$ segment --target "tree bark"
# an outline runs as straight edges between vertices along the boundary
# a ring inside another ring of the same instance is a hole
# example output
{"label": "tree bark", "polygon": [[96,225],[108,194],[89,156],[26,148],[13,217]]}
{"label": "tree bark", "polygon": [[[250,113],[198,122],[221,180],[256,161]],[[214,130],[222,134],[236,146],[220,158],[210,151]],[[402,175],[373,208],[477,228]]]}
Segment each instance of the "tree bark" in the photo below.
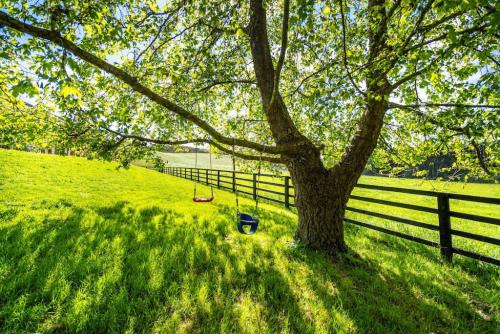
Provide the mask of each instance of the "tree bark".
{"label": "tree bark", "polygon": [[294,183],[295,193],[295,204],[298,215],[298,226],[294,237],[299,240],[309,248],[322,251],[334,257],[348,250],[344,240],[344,227],[343,223],[348,199],[377,143],[383,123],[383,119],[387,106],[387,102],[369,99],[357,131],[351,142],[351,146],[338,164],[329,170],[323,166],[318,150],[314,146],[301,152],[300,158],[293,158],[288,160],[287,165]]}
{"label": "tree bark", "polygon": [[333,257],[337,257],[339,253],[347,252],[347,247],[344,240],[344,233],[343,222],[348,195],[344,187],[334,175],[332,172],[324,168],[313,170],[302,168],[292,168],[291,171],[295,189],[295,204],[297,208],[298,216],[298,226],[294,237],[299,240],[309,248],[325,252]]}

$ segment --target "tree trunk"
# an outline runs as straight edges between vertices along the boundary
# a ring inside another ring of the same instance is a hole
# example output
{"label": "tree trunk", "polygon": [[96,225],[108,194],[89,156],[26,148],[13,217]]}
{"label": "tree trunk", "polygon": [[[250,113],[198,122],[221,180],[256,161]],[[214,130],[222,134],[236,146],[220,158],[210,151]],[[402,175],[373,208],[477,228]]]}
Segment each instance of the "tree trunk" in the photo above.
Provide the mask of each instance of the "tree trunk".
{"label": "tree trunk", "polygon": [[298,213],[298,226],[296,231],[295,238],[301,241],[309,248],[322,251],[334,257],[347,250],[344,238],[343,222],[347,201],[349,194],[344,187],[332,173],[332,172],[324,168],[314,169],[299,167],[290,168],[295,190],[295,203]]}
{"label": "tree trunk", "polygon": [[[365,111],[359,120],[358,129],[344,155],[335,167],[326,170],[322,162],[319,149],[307,138],[296,127],[279,92],[274,85],[279,82],[275,77],[275,72],[267,28],[266,11],[263,0],[250,0],[250,13],[249,32],[254,71],[262,102],[262,106],[275,141],[278,145],[299,144],[295,152],[282,153],[281,158],[290,172],[295,188],[295,201],[299,219],[296,237],[310,248],[323,251],[334,256],[347,250],[344,239],[343,222],[346,207],[349,196],[376,145],[381,129],[390,91],[390,87],[385,70],[380,68],[370,69],[367,74],[367,86]],[[385,45],[385,26],[381,29],[375,24],[375,30],[370,30],[369,60],[375,60]],[[368,5],[374,14],[371,20],[385,20],[384,0],[371,0]],[[277,91],[277,100],[271,101]],[[282,39],[282,52],[285,45]]]}
{"label": "tree trunk", "polygon": [[344,233],[343,222],[347,201],[352,187],[349,186],[352,182],[344,182],[351,179],[338,173],[337,169],[328,169],[323,166],[319,150],[311,144],[308,148],[306,147],[300,152],[300,156],[290,159],[286,163],[294,184],[295,196],[295,204],[298,215],[298,224],[295,237],[311,249],[322,251],[334,257],[348,250],[344,240]]}
{"label": "tree trunk", "polygon": [[322,163],[318,149],[313,146],[301,150],[300,155],[287,161],[287,166],[294,182],[295,194],[295,203],[298,213],[299,220],[295,237],[310,248],[322,251],[334,256],[346,251],[347,247],[344,240],[344,233],[343,222],[346,208],[349,197],[377,143],[383,121],[384,114],[387,106],[385,101],[369,100],[358,129],[347,152],[336,166],[327,170]]}

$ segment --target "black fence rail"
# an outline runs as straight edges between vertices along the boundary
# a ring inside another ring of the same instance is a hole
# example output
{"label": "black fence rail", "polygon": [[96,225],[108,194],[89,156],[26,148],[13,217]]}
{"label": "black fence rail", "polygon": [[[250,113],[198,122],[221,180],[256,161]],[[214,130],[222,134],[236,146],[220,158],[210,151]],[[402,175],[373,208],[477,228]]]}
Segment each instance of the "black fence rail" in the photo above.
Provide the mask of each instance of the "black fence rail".
{"label": "black fence rail", "polygon": [[[450,210],[450,199],[478,203],[500,205],[500,198],[495,198],[421,190],[365,184],[357,184],[356,188],[431,197],[436,198],[435,207],[430,207],[356,195],[351,195],[350,199],[371,203],[379,204],[438,215],[438,225],[431,224],[378,212],[347,206],[348,211],[420,228],[439,232],[439,242],[429,240],[383,227],[347,218],[343,220],[348,223],[367,228],[440,249],[441,255],[446,261],[452,261],[453,255],[457,254],[496,265],[500,265],[500,260],[496,258],[452,246],[452,235],[500,246],[500,239],[459,230],[451,229],[451,217],[487,224],[500,226],[500,219],[454,211]],[[222,170],[180,167],[166,167],[162,172],[175,176],[223,189],[251,196],[254,200],[258,198],[283,205],[287,208],[294,208],[294,188],[289,176],[279,176],[268,174],[260,174]]]}

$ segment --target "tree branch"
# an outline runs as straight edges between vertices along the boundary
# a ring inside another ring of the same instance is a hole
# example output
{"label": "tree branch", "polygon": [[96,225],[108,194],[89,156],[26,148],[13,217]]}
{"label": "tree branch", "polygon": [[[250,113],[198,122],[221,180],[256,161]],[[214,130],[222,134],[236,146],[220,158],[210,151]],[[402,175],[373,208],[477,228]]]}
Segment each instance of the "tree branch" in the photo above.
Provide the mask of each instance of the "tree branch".
{"label": "tree branch", "polygon": [[81,48],[76,44],[61,36],[60,32],[48,30],[30,25],[16,19],[10,16],[4,12],[0,10],[0,23],[15,30],[28,34],[34,37],[50,41],[59,46],[65,48],[79,58],[95,66],[127,84],[135,91],[145,96],[154,102],[166,108],[181,117],[193,123],[205,131],[213,138],[219,142],[230,145],[234,144],[238,146],[244,147],[275,154],[287,152],[295,152],[298,148],[293,145],[272,146],[264,145],[243,139],[234,139],[223,135],[208,123],[179,105],[167,99],[137,81],[137,79],[118,67],[110,64],[91,53]]}
{"label": "tree branch", "polygon": [[[156,144],[161,145],[179,145],[191,143],[204,143],[209,144],[228,154],[232,155],[233,154],[233,150],[225,147],[213,140],[209,139],[200,138],[187,140],[165,140],[149,138],[141,136],[135,135],[131,135],[123,134],[114,130],[110,129],[106,127],[100,127],[104,130],[114,134],[121,138],[118,142],[117,140],[118,145],[112,146],[115,147],[122,143],[127,139],[131,139],[143,142],[147,142]],[[264,155],[254,155],[237,152],[234,152],[234,156],[247,160],[252,160],[257,161],[261,160],[270,162],[275,163],[282,163],[281,158]]]}
{"label": "tree branch", "polygon": [[340,6],[341,19],[342,33],[342,38],[343,56],[343,60],[344,66],[347,72],[349,80],[357,92],[363,96],[366,96],[366,93],[361,90],[357,85],[354,80],[350,71],[348,61],[347,55],[346,38],[346,28],[345,17],[343,7],[343,0],[339,0]]}
{"label": "tree branch", "polygon": [[338,62],[331,62],[333,63],[329,63],[322,67],[318,70],[308,75],[300,81],[300,82],[294,90],[287,95],[289,96],[293,96],[303,85],[306,81],[315,76],[326,70],[336,64]]}
{"label": "tree branch", "polygon": [[484,149],[476,142],[474,138],[473,137],[470,141],[472,146],[474,147],[479,163],[484,172],[491,176],[495,176],[498,177],[498,175],[494,175],[494,174],[489,168],[487,162],[487,158],[485,155]]}
{"label": "tree branch", "polygon": [[[494,174],[488,167],[485,155],[479,144],[472,138],[468,129],[463,127],[443,125],[440,121],[425,113],[419,110],[418,107],[413,107],[405,105],[398,104],[393,102],[389,102],[389,108],[396,108],[410,110],[416,113],[417,115],[430,123],[439,127],[448,129],[464,136],[469,140],[471,145],[473,146],[479,163],[481,167],[485,173],[498,179],[498,175],[494,175]],[[468,106],[473,106],[471,105],[465,105]]]}
{"label": "tree branch", "polygon": [[421,24],[432,7],[433,4],[435,0],[429,0],[422,10],[412,30],[408,36],[406,38],[403,43],[400,50],[404,50],[407,46],[411,40],[419,30]]}
{"label": "tree branch", "polygon": [[[422,48],[423,47],[430,44],[447,38],[448,37],[448,33],[444,33],[434,38],[429,39],[422,42],[409,47],[405,49],[401,52],[401,55],[404,55],[413,50]],[[476,26],[466,29],[457,32],[457,35],[464,35],[469,34],[480,31],[484,31],[486,27],[486,25],[479,25],[481,26]]]}
{"label": "tree branch", "polygon": [[275,71],[273,86],[273,93],[272,93],[270,105],[274,105],[277,96],[279,91],[279,85],[280,77],[285,58],[288,41],[289,19],[289,14],[290,0],[284,0],[284,10],[282,24],[282,30],[280,55],[278,61]]}
{"label": "tree branch", "polygon": [[158,39],[165,28],[169,20],[170,16],[166,18],[160,26],[157,32],[146,48],[141,51],[134,59],[134,63],[137,63],[143,55],[144,54],[153,46],[157,39]]}
{"label": "tree branch", "polygon": [[397,9],[400,5],[402,1],[403,0],[395,0],[393,4],[389,10],[387,14],[387,20],[391,20],[390,19],[394,14]]}
{"label": "tree branch", "polygon": [[389,108],[404,108],[406,109],[424,107],[438,107],[451,108],[455,107],[462,108],[473,108],[494,109],[500,109],[500,105],[495,105],[473,104],[450,103],[429,103],[425,102],[417,104],[404,105],[393,102],[389,102]]}
{"label": "tree branch", "polygon": [[427,32],[437,27],[442,24],[454,19],[466,13],[465,11],[459,11],[445,16],[433,22],[417,28],[417,29],[419,33],[426,32]]}
{"label": "tree branch", "polygon": [[[279,92],[275,93],[273,105],[269,102],[273,99],[275,72],[269,41],[267,30],[267,15],[264,6],[263,0],[250,0],[250,20],[249,25],[250,47],[252,56],[254,72],[261,97],[262,106],[270,127],[273,136],[276,143],[281,144],[295,144],[298,149],[294,152],[290,152],[290,154],[297,154],[304,145],[309,146],[313,144],[305,136],[300,133],[292,119],[282,98]],[[285,24],[285,28],[282,32],[288,31]],[[282,52],[287,51],[283,47]],[[266,150],[265,152],[275,153]]]}
{"label": "tree branch", "polygon": [[206,86],[196,91],[201,92],[203,92],[208,90],[215,86],[219,85],[230,84],[234,84],[238,83],[243,84],[252,84],[256,85],[257,84],[255,80],[247,79],[240,79],[236,80],[226,80],[214,81]]}
{"label": "tree branch", "polygon": [[391,91],[395,90],[396,89],[403,84],[415,78],[428,70],[437,62],[449,52],[449,51],[454,47],[450,46],[444,50],[437,56],[429,62],[429,63],[419,70],[416,71],[403,77],[395,83],[391,85]]}

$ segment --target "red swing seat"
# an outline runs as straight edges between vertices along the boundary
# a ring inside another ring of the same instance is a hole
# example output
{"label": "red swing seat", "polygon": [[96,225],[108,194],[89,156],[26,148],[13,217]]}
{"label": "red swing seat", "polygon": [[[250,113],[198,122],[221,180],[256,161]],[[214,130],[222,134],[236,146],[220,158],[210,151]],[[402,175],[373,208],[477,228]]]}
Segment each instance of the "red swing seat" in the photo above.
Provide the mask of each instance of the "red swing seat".
{"label": "red swing seat", "polygon": [[214,199],[214,197],[210,197],[206,198],[202,197],[193,197],[193,202],[199,203],[203,203],[212,202]]}

